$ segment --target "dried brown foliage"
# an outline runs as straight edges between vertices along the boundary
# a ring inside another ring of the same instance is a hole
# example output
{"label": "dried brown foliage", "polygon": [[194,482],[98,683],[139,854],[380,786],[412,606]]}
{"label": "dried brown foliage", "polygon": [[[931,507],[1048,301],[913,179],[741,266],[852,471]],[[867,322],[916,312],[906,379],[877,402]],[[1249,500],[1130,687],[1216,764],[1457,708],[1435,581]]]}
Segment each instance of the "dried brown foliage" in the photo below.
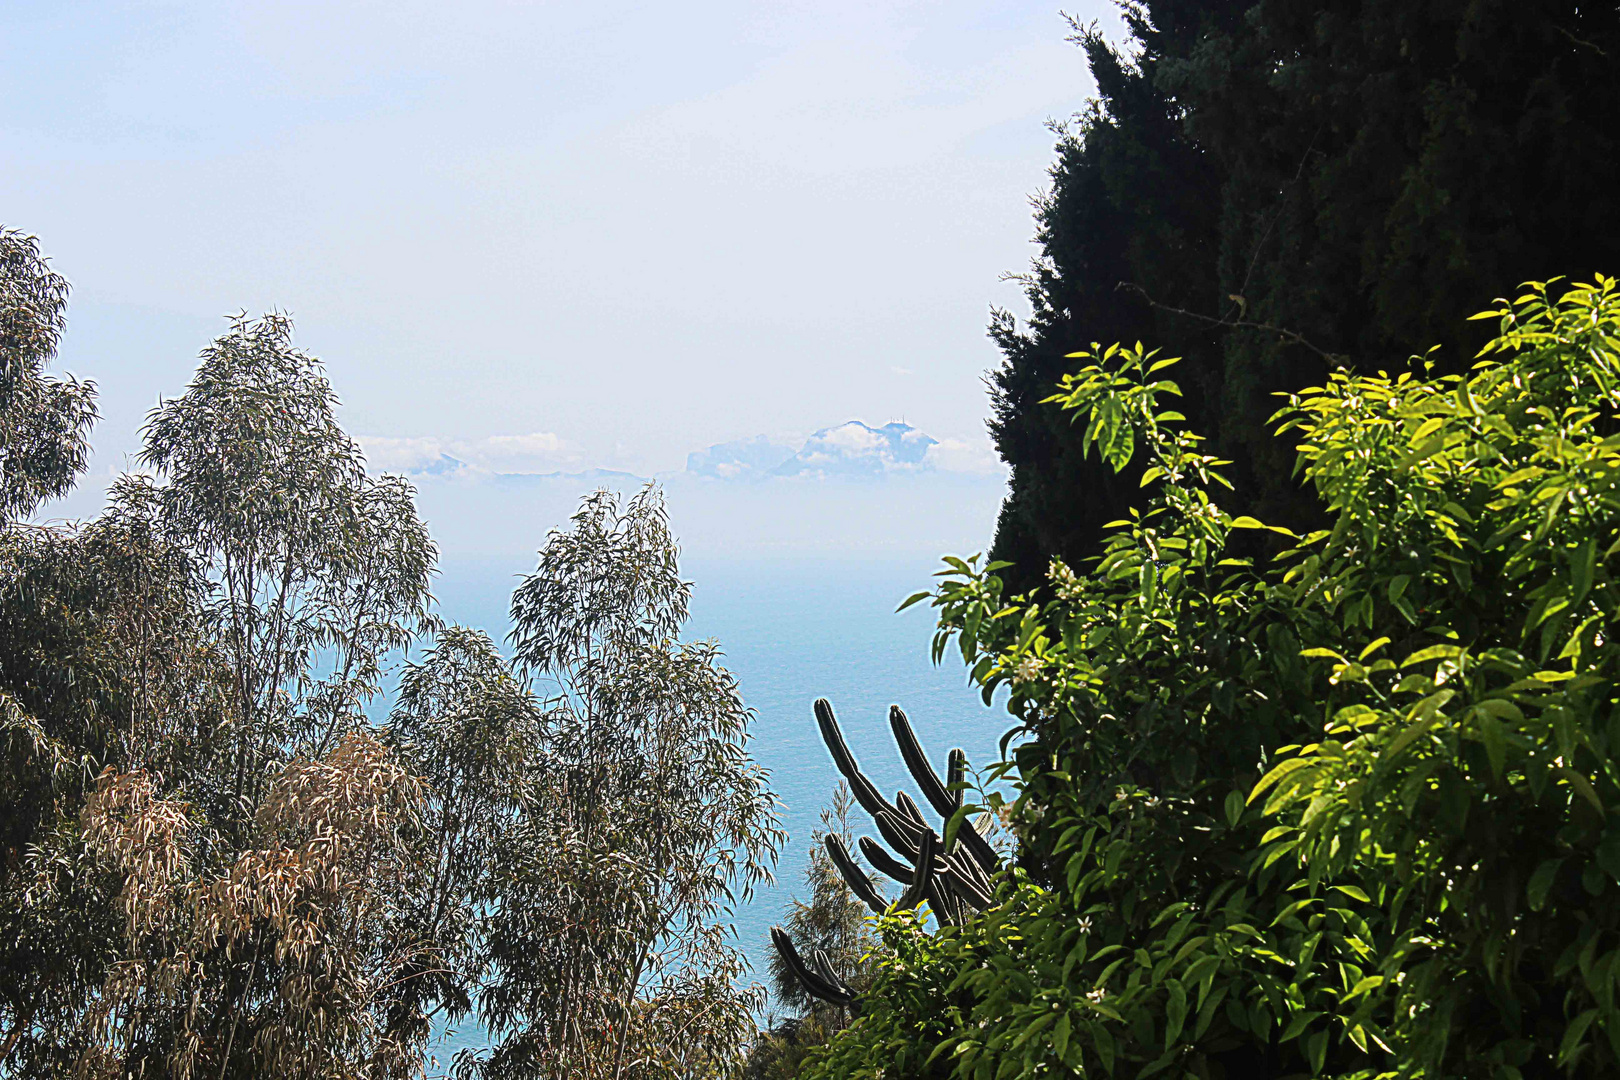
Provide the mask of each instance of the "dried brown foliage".
{"label": "dried brown foliage", "polygon": [[115,903],[121,917],[125,949],[83,1020],[85,1048],[74,1072],[87,1080],[121,1076],[137,1060],[179,1080],[195,1076],[404,1077],[419,1072],[420,1046],[392,1030],[382,1009],[394,980],[431,947],[394,934],[399,889],[409,876],[411,837],[422,795],[420,786],[373,734],[349,734],[326,759],[291,761],[274,780],[256,818],[256,845],[210,867],[204,853],[215,841],[181,801],[161,795],[149,772],[103,773],[82,815],[84,841],[121,879]]}

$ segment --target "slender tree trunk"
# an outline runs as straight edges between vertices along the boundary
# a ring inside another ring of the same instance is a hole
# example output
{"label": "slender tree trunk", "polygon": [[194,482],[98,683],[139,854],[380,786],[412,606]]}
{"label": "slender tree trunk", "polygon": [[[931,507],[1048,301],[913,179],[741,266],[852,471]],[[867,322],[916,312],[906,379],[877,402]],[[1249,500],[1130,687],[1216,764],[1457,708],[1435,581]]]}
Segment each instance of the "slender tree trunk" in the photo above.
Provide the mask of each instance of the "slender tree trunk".
{"label": "slender tree trunk", "polygon": [[247,978],[233,1006],[231,1025],[221,1064],[219,1080],[225,1080],[230,1061],[241,1012],[242,1003],[246,998],[256,974],[256,969],[263,943],[262,936],[255,944],[254,954]]}

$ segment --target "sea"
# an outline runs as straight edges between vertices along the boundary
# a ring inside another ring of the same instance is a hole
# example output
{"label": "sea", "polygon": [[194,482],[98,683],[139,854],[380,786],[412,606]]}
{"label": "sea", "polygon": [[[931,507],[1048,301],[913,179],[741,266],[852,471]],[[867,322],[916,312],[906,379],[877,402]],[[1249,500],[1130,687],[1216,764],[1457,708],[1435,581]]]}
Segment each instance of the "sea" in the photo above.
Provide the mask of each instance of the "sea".
{"label": "sea", "polygon": [[[899,756],[886,720],[891,703],[904,708],[924,749],[942,775],[950,748],[962,747],[974,767],[985,767],[999,758],[998,743],[1011,724],[1003,708],[986,706],[968,681],[958,653],[948,652],[937,667],[929,657],[935,622],[927,603],[896,612],[905,597],[932,586],[939,562],[919,556],[886,554],[866,557],[814,555],[686,558],[682,575],[694,584],[687,640],[715,639],[724,653],[723,664],[737,677],[745,703],[756,712],[751,753],[768,771],[788,836],[772,885],[760,889],[731,916],[738,944],[752,965],[752,977],[765,984],[770,927],[783,919],[792,896],[803,897],[810,836],[840,779],[819,736],[811,705],[817,697],[827,697],[863,770],[885,794],[904,789],[926,807]],[[501,559],[444,562],[434,591],[445,619],[484,629],[499,642],[509,630],[508,601],[524,567]],[[432,1050],[441,1064],[461,1048],[486,1045],[485,1033],[472,1023],[441,1032]],[[876,833],[857,807],[851,819],[858,832]]]}

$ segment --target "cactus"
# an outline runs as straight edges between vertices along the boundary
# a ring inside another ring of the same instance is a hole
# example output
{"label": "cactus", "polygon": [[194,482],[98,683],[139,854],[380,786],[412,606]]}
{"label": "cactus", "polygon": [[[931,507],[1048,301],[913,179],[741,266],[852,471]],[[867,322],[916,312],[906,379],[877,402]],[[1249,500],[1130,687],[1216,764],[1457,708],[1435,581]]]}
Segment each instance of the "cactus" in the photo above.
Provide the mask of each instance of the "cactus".
{"label": "cactus", "polygon": [[[825,837],[827,852],[852,891],[878,915],[893,909],[913,908],[926,901],[941,925],[959,925],[994,902],[991,875],[1000,869],[1000,860],[985,836],[991,823],[987,813],[958,829],[949,847],[927,822],[919,805],[902,790],[890,804],[863,773],[846,743],[829,702],[817,698],[813,708],[821,736],[857,802],[872,817],[878,831],[894,853],[864,835],[857,843],[862,854],[875,869],[906,887],[898,899],[888,904],[836,835]],[[960,785],[966,773],[966,756],[961,749],[950,750],[945,781],[941,780],[923,751],[902,708],[890,706],[890,726],[902,758],[928,804],[947,822],[963,806]],[[833,970],[824,952],[817,948],[806,961],[783,929],[772,927],[772,942],[785,963],[811,997],[858,1010],[856,992]]]}

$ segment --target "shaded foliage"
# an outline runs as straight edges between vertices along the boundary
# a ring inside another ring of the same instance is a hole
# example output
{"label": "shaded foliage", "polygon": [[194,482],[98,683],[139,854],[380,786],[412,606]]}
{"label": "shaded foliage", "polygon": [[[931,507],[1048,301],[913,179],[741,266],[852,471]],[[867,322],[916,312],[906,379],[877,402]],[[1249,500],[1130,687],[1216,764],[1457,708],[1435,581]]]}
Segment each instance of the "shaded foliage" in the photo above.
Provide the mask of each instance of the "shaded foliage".
{"label": "shaded foliage", "polygon": [[[847,816],[855,801],[842,781],[835,790],[831,804],[822,810],[820,827],[812,831],[804,879],[809,899],[793,898],[783,927],[802,951],[821,950],[847,984],[860,993],[869,986],[868,957],[879,944],[867,920],[868,908],[853,892],[826,849],[826,837],[835,837],[847,852],[856,851],[855,838]],[[750,1080],[766,1080],[796,1076],[809,1051],[849,1024],[853,1014],[849,1007],[824,1002],[810,996],[779,953],[773,952],[768,961],[774,1002],[789,1011],[787,1017],[772,1016],[750,1049],[745,1075]]]}
{"label": "shaded foliage", "polygon": [[1024,280],[1033,315],[1026,327],[997,311],[990,328],[1005,357],[992,376],[993,435],[1014,474],[992,554],[1015,563],[1009,582],[1020,590],[1039,584],[1039,568],[1052,556],[1076,562],[1134,501],[1135,477],[1088,464],[1077,432],[1044,399],[1069,366],[1065,356],[1095,339],[1154,342],[1183,358],[1189,417],[1231,464],[1237,509],[1308,528],[1315,504],[1289,481],[1291,450],[1267,431],[1271,394],[1320,382],[1342,357],[1370,364],[1419,342],[1443,344],[1442,363],[1459,367],[1486,339],[1463,315],[1523,279],[1612,265],[1620,251],[1620,212],[1610,194],[1620,179],[1620,15],[1612,5],[1449,1],[1425,6],[1378,0],[1326,4],[1286,0],[1146,0],[1124,6],[1130,42],[1114,47],[1092,28],[1076,27],[1099,95],[1085,112],[1060,128],[1051,185],[1036,204],[1040,257]]}

